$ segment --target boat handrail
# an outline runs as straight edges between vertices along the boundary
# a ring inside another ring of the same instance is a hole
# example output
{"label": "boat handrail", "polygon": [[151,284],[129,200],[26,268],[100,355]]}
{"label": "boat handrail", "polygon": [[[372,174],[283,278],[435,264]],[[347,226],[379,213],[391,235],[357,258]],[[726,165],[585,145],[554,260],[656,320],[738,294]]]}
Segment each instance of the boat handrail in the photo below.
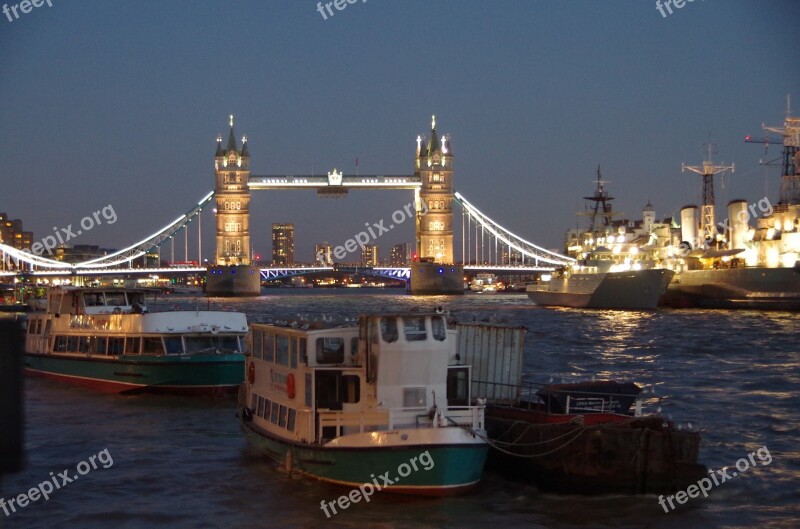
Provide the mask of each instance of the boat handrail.
{"label": "boat handrail", "polygon": [[[612,409],[606,409],[606,403],[615,398],[626,397],[634,397],[634,406],[633,415],[637,417],[641,416],[645,407],[649,408],[660,403],[664,397],[647,396],[641,392],[634,396],[611,391],[592,391],[567,387],[557,387],[561,384],[526,382],[518,384],[479,380],[472,380],[472,394],[477,397],[486,399],[489,404],[501,406],[518,406],[522,403],[526,404],[529,408],[533,406],[545,406],[547,414],[571,414],[584,412],[603,413],[617,413]],[[584,408],[574,402],[575,397],[585,397],[598,399],[599,409],[595,406]],[[549,396],[565,396],[564,410],[553,409],[552,405],[553,399],[543,399],[542,395]]]}
{"label": "boat handrail", "polygon": [[458,406],[448,407],[441,415],[441,422],[436,422],[430,409],[423,407],[410,407],[383,409],[377,408],[358,411],[324,410],[318,410],[318,438],[322,439],[323,427],[335,427],[337,437],[342,435],[342,428],[346,427],[357,428],[359,433],[364,433],[368,428],[392,430],[398,427],[443,427],[448,425],[470,427],[477,429],[484,429],[484,406]]}

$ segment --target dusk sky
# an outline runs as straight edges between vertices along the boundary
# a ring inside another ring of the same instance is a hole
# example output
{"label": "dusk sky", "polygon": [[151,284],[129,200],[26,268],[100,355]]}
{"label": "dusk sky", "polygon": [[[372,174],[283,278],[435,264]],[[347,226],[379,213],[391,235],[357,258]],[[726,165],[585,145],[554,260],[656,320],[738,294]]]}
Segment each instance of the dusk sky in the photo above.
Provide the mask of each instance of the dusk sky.
{"label": "dusk sky", "polygon": [[[793,114],[800,114],[800,45],[797,38],[800,0],[695,0],[663,17],[653,1],[357,1],[325,20],[312,0],[127,2],[53,0],[17,18],[0,15],[0,211],[21,219],[37,240],[110,204],[119,219],[85,233],[69,242],[121,248],[150,234],[189,209],[214,186],[213,158],[217,133],[227,136],[229,114],[234,113],[236,135],[248,135],[252,174],[324,174],[335,167],[349,173],[376,174],[411,174],[417,134],[429,134],[431,114],[436,114],[438,132],[451,134],[456,190],[511,231],[548,248],[561,248],[565,230],[574,224],[600,164],[616,208],[637,219],[649,199],[661,218],[700,200],[700,176],[681,172],[681,163],[701,164],[709,137],[717,144],[714,160],[736,165],[736,172],[716,181],[718,209],[734,198],[778,200],[779,170],[760,166],[758,160],[778,158],[780,147],[744,144],[745,135],[763,135],[762,122],[780,127],[786,114],[786,94],[793,94]],[[312,191],[259,191],[253,193],[251,225],[255,253],[269,256],[271,222],[295,222],[297,260],[311,261],[313,245],[324,240],[338,246],[368,223],[388,218],[413,198],[408,191],[353,191],[344,199],[321,199]],[[377,240],[383,258],[393,243],[413,240],[413,223],[409,222]],[[213,257],[214,227],[211,211],[203,215],[203,258]],[[461,214],[456,212],[456,256],[460,258]],[[195,224],[190,231],[190,259],[197,259]]]}

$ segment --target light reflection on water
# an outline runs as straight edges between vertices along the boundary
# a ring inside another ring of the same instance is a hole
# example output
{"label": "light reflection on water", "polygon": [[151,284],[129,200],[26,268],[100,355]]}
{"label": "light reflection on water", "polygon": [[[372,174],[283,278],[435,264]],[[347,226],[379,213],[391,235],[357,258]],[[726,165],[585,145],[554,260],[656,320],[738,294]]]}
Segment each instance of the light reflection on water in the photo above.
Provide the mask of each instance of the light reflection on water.
{"label": "light reflection on water", "polygon": [[747,453],[767,444],[774,460],[712,490],[707,500],[692,500],[686,508],[665,515],[653,497],[610,497],[592,498],[546,495],[527,485],[508,482],[491,473],[475,493],[462,497],[436,500],[375,495],[369,504],[358,504],[328,520],[319,508],[320,500],[334,500],[344,491],[312,481],[286,476],[250,451],[237,428],[233,402],[147,396],[125,397],[101,395],[36,380],[28,381],[28,469],[3,481],[2,497],[9,498],[107,447],[115,460],[112,468],[93,472],[41,502],[5,518],[5,527],[160,528],[188,527],[287,528],[343,527],[352,528],[481,528],[486,526],[568,528],[794,527],[800,515],[800,425],[795,397],[800,389],[800,353],[796,338],[800,323],[796,314],[711,311],[660,311],[644,312],[553,310],[533,307],[523,295],[466,295],[462,297],[410,297],[399,291],[275,291],[257,299],[167,298],[156,305],[245,311],[252,321],[301,318],[343,319],[373,313],[446,306],[458,319],[503,321],[526,326],[525,379],[535,382],[587,380],[593,377],[633,381],[654,387],[665,414],[678,423],[705,429],[700,459],[712,468],[732,465]]}

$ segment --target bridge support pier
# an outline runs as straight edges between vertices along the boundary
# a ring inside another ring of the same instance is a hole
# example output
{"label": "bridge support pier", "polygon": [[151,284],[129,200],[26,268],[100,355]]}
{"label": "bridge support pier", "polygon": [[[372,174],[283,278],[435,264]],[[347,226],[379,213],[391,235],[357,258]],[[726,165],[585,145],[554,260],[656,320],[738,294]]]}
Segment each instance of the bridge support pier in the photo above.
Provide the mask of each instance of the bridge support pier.
{"label": "bridge support pier", "polygon": [[260,281],[261,277],[259,268],[251,265],[234,265],[232,266],[209,266],[207,270],[206,281],[206,293],[208,296],[231,297],[260,296]]}
{"label": "bridge support pier", "polygon": [[464,271],[462,265],[448,265],[431,262],[413,262],[410,266],[410,294],[415,295],[464,295]]}

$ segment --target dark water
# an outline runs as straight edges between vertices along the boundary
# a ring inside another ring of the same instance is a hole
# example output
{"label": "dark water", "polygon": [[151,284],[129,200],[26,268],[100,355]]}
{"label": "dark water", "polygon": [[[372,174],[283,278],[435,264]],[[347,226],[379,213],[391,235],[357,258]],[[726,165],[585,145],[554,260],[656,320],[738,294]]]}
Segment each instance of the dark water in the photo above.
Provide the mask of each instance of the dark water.
{"label": "dark water", "polygon": [[[309,480],[286,476],[250,452],[238,429],[233,401],[145,396],[107,396],[37,380],[27,380],[27,469],[4,480],[0,495],[7,500],[68,468],[73,475],[78,463],[106,449],[114,461],[106,470],[100,466],[54,492],[48,501],[39,500],[7,516],[0,509],[0,526],[11,528],[325,528],[645,528],[800,528],[800,344],[800,314],[711,311],[630,312],[554,310],[531,307],[524,295],[467,295],[463,297],[415,298],[392,291],[359,292],[347,291],[279,291],[255,300],[213,300],[212,307],[245,311],[253,322],[269,318],[354,316],[359,313],[445,306],[461,319],[489,318],[527,325],[525,370],[528,379],[540,382],[612,377],[655,387],[655,394],[663,397],[662,412],[680,424],[705,429],[700,459],[711,468],[729,467],[764,445],[773,461],[765,466],[757,457],[755,466],[674,512],[664,513],[654,496],[590,498],[541,494],[533,487],[507,482],[491,474],[473,494],[451,499],[404,499],[378,494],[327,520],[320,508],[320,500],[332,501],[345,491]],[[206,307],[206,300],[181,298],[168,303]]]}

